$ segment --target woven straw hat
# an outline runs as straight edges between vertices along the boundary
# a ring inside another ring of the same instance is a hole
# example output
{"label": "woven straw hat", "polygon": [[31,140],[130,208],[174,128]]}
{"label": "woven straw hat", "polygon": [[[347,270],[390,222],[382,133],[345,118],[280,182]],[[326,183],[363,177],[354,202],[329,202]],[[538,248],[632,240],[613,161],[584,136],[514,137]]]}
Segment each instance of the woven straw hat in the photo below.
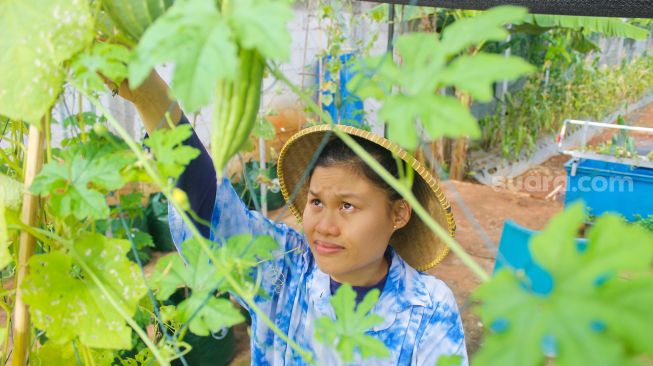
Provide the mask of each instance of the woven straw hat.
{"label": "woven straw hat", "polygon": [[[332,128],[328,125],[317,125],[300,131],[291,137],[285,144],[280,153],[277,167],[279,180],[283,196],[295,217],[301,222],[303,210],[306,204],[308,185],[307,168],[317,157],[315,153],[320,146],[324,146],[328,140],[338,138],[335,134],[329,132]],[[437,181],[422,164],[396,144],[384,138],[369,132],[349,126],[339,125],[340,129],[350,135],[358,136],[375,143],[389,150],[406,162],[416,171],[413,190],[418,200],[438,223],[453,236],[455,231],[455,224],[450,205],[438,185]],[[404,260],[414,268],[420,271],[425,271],[437,265],[448,253],[449,249],[421,220],[414,212],[408,224],[394,233],[390,240],[391,245]],[[294,197],[293,202],[289,201],[290,197]],[[330,135],[325,141],[326,133]]]}

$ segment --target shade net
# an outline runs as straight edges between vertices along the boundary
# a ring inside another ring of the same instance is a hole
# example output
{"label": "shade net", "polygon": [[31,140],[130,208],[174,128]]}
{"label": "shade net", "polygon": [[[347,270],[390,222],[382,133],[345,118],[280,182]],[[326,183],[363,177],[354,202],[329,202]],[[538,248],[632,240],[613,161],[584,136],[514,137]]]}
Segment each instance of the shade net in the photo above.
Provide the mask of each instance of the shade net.
{"label": "shade net", "polygon": [[365,0],[373,2],[393,4],[426,6],[459,9],[482,10],[501,5],[515,5],[527,7],[531,13],[585,16],[618,17],[633,18],[653,18],[653,0],[513,0],[511,1],[499,0],[391,0],[387,1],[377,0]]}

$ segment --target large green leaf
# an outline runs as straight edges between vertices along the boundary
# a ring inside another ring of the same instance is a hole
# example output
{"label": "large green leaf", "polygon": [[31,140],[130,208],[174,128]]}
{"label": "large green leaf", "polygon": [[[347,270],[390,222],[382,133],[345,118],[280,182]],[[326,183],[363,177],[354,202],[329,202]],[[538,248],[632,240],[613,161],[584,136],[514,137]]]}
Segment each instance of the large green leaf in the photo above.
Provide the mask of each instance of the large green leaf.
{"label": "large green leaf", "polygon": [[14,119],[37,123],[53,105],[62,87],[64,76],[62,64],[87,45],[93,38],[93,19],[89,7],[89,2],[85,0],[3,0],[0,4],[0,56],[0,114]]}
{"label": "large green leaf", "polygon": [[512,56],[506,57],[501,55],[491,54],[481,54],[473,56],[463,56],[455,59],[440,76],[445,84],[454,85],[468,93],[477,100],[483,102],[489,102],[493,97],[493,83],[503,80],[513,80],[523,75],[535,71],[534,67],[521,58]]}
{"label": "large green leaf", "polygon": [[[49,340],[59,344],[77,339],[88,347],[116,349],[127,349],[131,347],[131,330],[113,306],[109,304],[105,295],[73,256],[62,251],[54,251],[47,254],[42,254],[32,257],[29,262],[29,274],[22,285],[25,302],[29,305],[30,313],[36,327],[45,331]],[[143,277],[137,266],[126,258],[126,254],[131,248],[128,241],[108,238],[97,234],[86,233],[74,241],[74,249],[81,261],[85,263],[118,303],[130,316],[134,314],[140,300],[147,292]]]}
{"label": "large green leaf", "polygon": [[482,101],[491,100],[493,83],[500,80],[513,80],[533,70],[526,62],[518,58],[497,56],[480,53],[459,56],[461,52],[486,40],[503,40],[508,34],[504,23],[522,19],[526,13],[525,9],[508,6],[495,8],[477,16],[460,20],[445,29],[441,40],[433,33],[411,33],[400,37],[395,44],[400,61],[396,62],[389,56],[378,56],[363,58],[356,68],[357,75],[348,84],[348,89],[362,98],[374,98],[383,102],[378,117],[388,125],[389,138],[409,150],[414,150],[419,143],[420,124],[432,140],[444,136],[455,138],[465,136],[480,137],[480,130],[468,107],[455,98],[440,95],[438,90],[452,87]]}
{"label": "large green leaf", "polygon": [[625,223],[617,217],[607,215],[599,219],[588,233],[589,242],[586,251],[578,252],[574,239],[584,218],[583,206],[574,206],[554,218],[544,231],[531,241],[533,259],[552,275],[555,285],[549,295],[535,294],[523,286],[515,273],[503,269],[489,282],[481,286],[473,296],[483,302],[477,309],[483,321],[492,330],[485,339],[483,348],[475,356],[474,363],[480,365],[540,365],[549,357],[554,357],[556,365],[606,364],[630,365],[633,358],[644,354],[653,355],[653,336],[649,325],[653,323],[653,275],[650,270],[653,259],[653,236],[640,227]]}
{"label": "large green leaf", "polygon": [[246,49],[256,49],[264,57],[284,61],[289,58],[290,52],[291,37],[287,28],[287,22],[294,15],[288,1],[254,0],[239,0],[233,2],[233,12],[228,14],[230,24],[236,32],[239,43]]}
{"label": "large green leaf", "polygon": [[175,66],[171,88],[175,97],[179,99],[187,112],[195,112],[209,103],[214,94],[217,81],[221,79],[231,79],[237,74],[237,60],[236,47],[232,40],[233,34],[213,0],[177,1],[170,9],[147,29],[135,51],[136,56],[129,66],[129,78],[131,83],[136,86],[140,85],[154,67],[165,62],[174,62]]}
{"label": "large green leaf", "polygon": [[458,53],[473,45],[488,41],[502,41],[506,39],[509,33],[504,24],[514,23],[523,20],[527,13],[525,8],[510,6],[499,6],[491,9],[476,16],[459,20],[444,29],[442,37],[443,48],[447,55],[453,55]]}
{"label": "large green leaf", "polygon": [[391,354],[384,343],[374,337],[364,334],[374,326],[382,322],[383,318],[377,314],[370,313],[378,299],[379,291],[375,289],[367,293],[365,297],[360,304],[356,305],[356,294],[350,285],[344,283],[336,292],[330,300],[336,316],[335,321],[327,317],[317,318],[315,325],[315,336],[317,340],[335,348],[339,353],[345,363],[353,362],[357,349],[363,359],[373,357],[384,358]]}
{"label": "large green leaf", "polygon": [[134,159],[132,154],[111,144],[88,143],[72,149],[63,154],[62,158],[54,160],[45,165],[30,187],[30,191],[34,193],[49,196],[49,204],[55,214],[62,218],[72,215],[78,219],[82,220],[86,218],[103,219],[109,215],[109,208],[103,191],[118,189],[125,184],[120,171]]}
{"label": "large green leaf", "polygon": [[131,55],[129,50],[125,47],[120,45],[108,43],[96,43],[90,48],[78,54],[73,58],[70,66],[72,79],[79,85],[94,91],[106,90],[105,83],[98,74],[101,74],[118,85],[127,77],[127,63]]}
{"label": "large green leaf", "polygon": [[519,26],[530,25],[540,29],[546,31],[552,28],[566,28],[581,31],[586,34],[595,33],[599,33],[611,37],[622,37],[636,39],[645,39],[649,36],[649,31],[628,23],[621,19],[617,18],[597,17],[575,16],[534,14],[530,14],[521,22],[517,22]]}

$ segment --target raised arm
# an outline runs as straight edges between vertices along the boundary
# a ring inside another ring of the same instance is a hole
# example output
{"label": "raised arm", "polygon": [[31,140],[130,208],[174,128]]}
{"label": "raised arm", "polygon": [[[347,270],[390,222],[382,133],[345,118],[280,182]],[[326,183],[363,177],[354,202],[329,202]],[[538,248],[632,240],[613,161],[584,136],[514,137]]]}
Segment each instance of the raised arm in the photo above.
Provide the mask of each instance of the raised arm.
{"label": "raised arm", "polygon": [[167,123],[161,123],[167,111],[173,124],[177,124],[180,120],[182,115],[182,111],[177,103],[169,97],[169,87],[156,71],[152,71],[148,78],[138,87],[132,90],[126,81],[116,88],[120,96],[134,104],[142,120],[147,133],[149,134],[160,126],[167,127]]}

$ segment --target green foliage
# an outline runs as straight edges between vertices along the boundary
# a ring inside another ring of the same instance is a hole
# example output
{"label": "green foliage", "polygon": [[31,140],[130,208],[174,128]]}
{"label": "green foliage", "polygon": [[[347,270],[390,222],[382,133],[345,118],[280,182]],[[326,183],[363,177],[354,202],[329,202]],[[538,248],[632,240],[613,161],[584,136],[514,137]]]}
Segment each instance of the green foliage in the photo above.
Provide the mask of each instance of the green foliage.
{"label": "green foliage", "polygon": [[650,270],[653,259],[653,235],[640,227],[624,223],[619,217],[608,215],[602,216],[588,232],[588,247],[583,253],[576,249],[575,238],[584,220],[584,207],[575,205],[553,219],[542,233],[532,239],[530,246],[534,260],[553,276],[554,284],[552,292],[547,295],[535,294],[522,285],[518,276],[509,270],[502,270],[489,282],[478,288],[473,296],[483,303],[477,310],[483,322],[492,329],[485,339],[483,348],[475,355],[474,363],[480,365],[541,365],[548,358],[553,358],[556,365],[603,364],[630,364],[640,355],[653,355],[653,335],[648,327],[653,321],[653,274]]}
{"label": "green foliage", "polygon": [[317,340],[335,348],[346,364],[355,361],[356,349],[363,359],[374,357],[383,358],[388,357],[390,353],[385,344],[376,338],[366,334],[372,327],[384,321],[382,317],[370,312],[378,300],[379,292],[376,288],[368,293],[359,305],[355,304],[356,294],[349,284],[343,284],[332,297],[330,301],[336,316],[335,321],[325,316],[316,320],[315,327],[315,336]]}
{"label": "green foliage", "polygon": [[601,120],[626,104],[635,102],[652,91],[653,85],[653,75],[650,71],[653,66],[653,56],[642,56],[628,63],[609,67],[599,67],[597,61],[585,61],[575,55],[571,67],[567,72],[552,67],[549,73],[543,70],[531,76],[520,90],[506,96],[505,116],[502,116],[502,111],[499,107],[494,114],[482,118],[479,122],[483,132],[483,136],[477,147],[488,150],[499,147],[504,157],[512,158],[517,157],[524,151],[529,152],[534,148],[537,140],[548,135],[559,132],[562,122],[567,118],[586,120]]}
{"label": "green foliage", "polygon": [[0,34],[0,49],[3,53],[0,63],[0,114],[15,119],[37,124],[51,107],[61,90],[64,78],[64,71],[62,64],[87,45],[92,39],[93,20],[87,0],[5,0],[0,3],[0,24],[3,24],[3,30]]}
{"label": "green foliage", "polygon": [[29,364],[32,366],[46,366],[50,365],[65,366],[78,366],[80,359],[91,361],[95,366],[111,366],[114,358],[113,352],[108,350],[86,350],[78,344],[76,349],[72,342],[68,342],[60,345],[53,342],[47,342],[31,354]]}
{"label": "green foliage", "polygon": [[177,179],[183,172],[187,164],[199,155],[199,151],[192,147],[184,145],[183,142],[189,138],[193,133],[191,125],[184,124],[168,129],[156,129],[143,143],[149,147],[155,159],[158,172],[162,177],[167,178]]}
{"label": "green foliage", "polygon": [[512,7],[499,7],[483,13],[475,17],[459,20],[444,30],[440,40],[437,35],[429,33],[413,33],[402,36],[396,42],[396,50],[401,59],[401,63],[397,63],[387,56],[365,58],[359,68],[359,72],[347,87],[362,98],[374,98],[382,101],[383,105],[379,111],[379,118],[388,124],[388,137],[409,150],[414,150],[419,142],[417,125],[421,124],[431,139],[442,137],[480,136],[478,125],[466,106],[455,97],[436,94],[438,88],[453,87],[480,100],[490,100],[492,84],[498,80],[514,79],[532,70],[530,65],[517,57],[502,57],[473,52],[467,55],[455,57],[460,53],[486,40],[504,40],[508,34],[504,24],[522,19],[526,13],[525,9]]}
{"label": "green foliage", "polygon": [[516,24],[515,31],[543,32],[556,28],[565,28],[580,31],[587,35],[594,33],[598,33],[610,37],[621,37],[642,40],[648,37],[649,31],[643,28],[630,24],[624,20],[617,18],[599,17],[577,16],[552,15],[536,14],[529,14],[522,23]]}
{"label": "green foliage", "polygon": [[217,290],[224,292],[234,290],[225,277],[230,276],[242,287],[255,288],[254,280],[251,276],[252,269],[262,260],[269,260],[272,256],[272,251],[278,246],[270,236],[261,236],[254,238],[250,235],[232,236],[223,246],[212,250],[218,262],[214,264],[209,261],[197,240],[189,239],[182,244],[184,259],[177,255],[170,255],[163,258],[156,264],[156,271],[152,279],[153,287],[158,290],[156,295],[159,300],[166,300],[181,286],[191,289],[191,296],[179,304],[174,313],[174,320],[184,323],[189,323],[189,327],[192,332],[199,335],[205,335],[244,321],[243,317],[230,301],[215,296]]}
{"label": "green foliage", "polygon": [[23,191],[23,185],[19,182],[14,179],[3,174],[0,174],[0,206],[10,209],[15,210],[19,209],[22,201]]}
{"label": "green foliage", "polygon": [[[145,283],[138,267],[126,258],[126,252],[130,250],[130,243],[124,240],[111,239],[98,234],[85,233],[74,240],[73,248],[75,255],[60,250],[34,256],[29,261],[29,273],[22,287],[25,301],[28,305],[35,326],[45,331],[49,341],[60,344],[78,339],[84,346],[97,348],[118,349],[131,348],[131,331],[114,307],[107,303],[107,298],[92,277],[96,277],[118,301],[118,303],[130,316],[134,314],[140,300],[146,293]],[[85,266],[92,272],[87,272]]]}
{"label": "green foliage", "polygon": [[99,72],[118,86],[127,77],[127,63],[131,56],[130,52],[126,47],[119,45],[107,43],[96,43],[88,50],[78,54],[71,60],[70,70],[72,80],[82,86],[94,91],[105,90],[105,83],[98,74]]}
{"label": "green foliage", "polygon": [[239,47],[258,50],[265,57],[282,60],[289,56],[290,35],[284,25],[293,14],[287,2],[270,0],[254,0],[224,1],[221,10],[214,0],[190,0],[177,2],[146,31],[136,50],[136,57],[129,67],[129,79],[135,87],[145,79],[153,67],[164,62],[172,61],[176,64],[171,87],[173,95],[179,100],[188,112],[194,112],[207,105],[215,93],[218,80],[234,80],[239,67],[237,53]]}
{"label": "green foliage", "polygon": [[31,192],[49,197],[48,203],[53,212],[59,217],[63,218],[73,216],[81,221],[86,218],[97,219],[103,219],[109,215],[109,210],[104,193],[122,187],[125,183],[120,171],[133,161],[133,157],[121,145],[88,143],[70,149],[63,152],[61,157],[52,161],[45,165],[30,187]]}
{"label": "green foliage", "polygon": [[453,355],[449,356],[440,356],[437,361],[436,366],[460,366],[462,361],[462,359],[460,355]]}

